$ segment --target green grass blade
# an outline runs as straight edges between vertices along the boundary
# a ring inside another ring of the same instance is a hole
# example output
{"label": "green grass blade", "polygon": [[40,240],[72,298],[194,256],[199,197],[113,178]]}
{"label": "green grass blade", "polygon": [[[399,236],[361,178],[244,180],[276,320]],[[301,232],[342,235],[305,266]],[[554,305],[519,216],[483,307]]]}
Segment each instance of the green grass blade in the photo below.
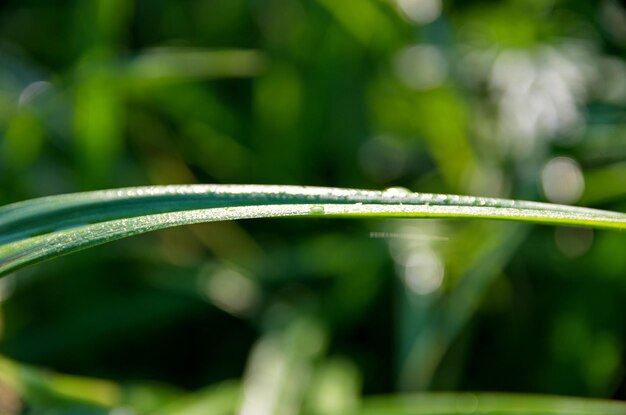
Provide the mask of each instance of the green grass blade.
{"label": "green grass blade", "polygon": [[311,187],[238,185],[192,185],[132,188],[54,196],[17,203],[0,208],[0,253],[0,276],[30,264],[125,237],[160,229],[187,224],[215,221],[272,217],[313,216],[317,217],[430,218],[482,218],[614,229],[626,229],[626,214],[583,208],[532,202],[462,196],[413,193],[398,189],[383,191]]}
{"label": "green grass blade", "polygon": [[385,397],[374,397],[365,399],[360,409],[349,413],[353,415],[368,415],[373,414],[400,415],[451,415],[467,413],[480,414],[501,414],[564,415],[611,415],[626,414],[626,403],[622,402],[596,399],[562,397],[558,396],[493,393],[424,393],[412,395]]}
{"label": "green grass blade", "polygon": [[500,199],[418,193],[392,189],[383,192],[352,189],[292,186],[225,185],[178,185],[170,186],[138,187],[44,197],[0,207],[0,244],[66,228],[103,221],[168,212],[223,207],[262,205],[305,204],[353,204],[357,203],[432,206],[458,206],[484,208],[513,208],[525,210],[542,210],[556,212],[586,213],[590,216],[622,216],[622,214],[603,212],[597,210],[550,204]]}

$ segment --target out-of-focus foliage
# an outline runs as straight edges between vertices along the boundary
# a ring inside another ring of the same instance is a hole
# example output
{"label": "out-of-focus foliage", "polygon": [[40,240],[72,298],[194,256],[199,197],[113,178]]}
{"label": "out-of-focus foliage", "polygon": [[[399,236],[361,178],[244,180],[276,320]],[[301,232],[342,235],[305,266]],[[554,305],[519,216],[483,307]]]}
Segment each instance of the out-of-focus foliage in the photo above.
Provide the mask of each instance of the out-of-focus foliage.
{"label": "out-of-focus foliage", "polygon": [[[384,0],[58,0],[7,0],[0,3],[0,204],[56,193],[149,184],[198,183],[278,183],[370,188],[401,186],[420,191],[512,197],[626,211],[626,10],[618,0],[502,0],[498,1]],[[367,395],[436,390],[543,393],[626,399],[625,360],[626,235],[622,233],[484,222],[271,220],[246,223],[217,223],[170,230],[120,242],[16,273],[0,281],[0,412],[145,414],[152,413],[332,414],[354,410]]]}

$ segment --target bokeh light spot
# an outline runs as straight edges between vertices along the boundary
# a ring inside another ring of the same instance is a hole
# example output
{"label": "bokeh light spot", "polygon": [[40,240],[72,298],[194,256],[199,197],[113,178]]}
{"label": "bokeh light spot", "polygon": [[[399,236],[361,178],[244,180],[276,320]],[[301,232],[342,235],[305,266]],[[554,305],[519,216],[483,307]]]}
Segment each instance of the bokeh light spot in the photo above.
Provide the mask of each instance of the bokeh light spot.
{"label": "bokeh light spot", "polygon": [[417,45],[401,49],[394,58],[393,65],[394,71],[398,79],[404,84],[412,89],[423,90],[432,89],[441,86],[446,79],[448,70],[447,63],[440,49],[432,45]]}
{"label": "bokeh light spot", "polygon": [[593,230],[589,228],[579,228],[557,227],[555,230],[555,243],[558,249],[565,255],[571,258],[578,257],[586,253],[591,248],[593,241]]}
{"label": "bokeh light spot", "polygon": [[444,277],[444,267],[440,257],[436,253],[431,250],[423,250],[412,253],[405,262],[405,269],[404,280],[407,287],[414,293],[420,295],[430,294],[439,289],[442,284]]}
{"label": "bokeh light spot", "polygon": [[542,171],[541,176],[541,182],[543,191],[546,198],[550,201],[556,203],[571,204],[577,202],[580,198],[584,190],[584,178],[579,164],[573,159],[566,157],[556,157],[547,162]]}
{"label": "bokeh light spot", "polygon": [[427,24],[432,22],[440,16],[442,9],[442,4],[441,0],[397,0],[397,3],[401,11],[405,17],[414,22],[420,24]]}

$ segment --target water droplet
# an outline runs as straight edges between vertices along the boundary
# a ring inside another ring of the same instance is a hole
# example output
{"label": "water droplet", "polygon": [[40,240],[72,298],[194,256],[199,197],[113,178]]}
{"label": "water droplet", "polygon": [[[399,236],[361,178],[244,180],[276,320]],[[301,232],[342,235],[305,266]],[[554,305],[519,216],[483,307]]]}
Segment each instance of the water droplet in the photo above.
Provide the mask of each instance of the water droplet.
{"label": "water droplet", "polygon": [[392,187],[383,191],[383,196],[388,197],[405,197],[411,194],[412,193],[409,189],[402,187]]}
{"label": "water droplet", "polygon": [[438,194],[440,195],[436,195],[433,201],[436,204],[447,204],[449,201],[449,196],[444,194]]}
{"label": "water droplet", "polygon": [[309,210],[311,214],[323,214],[325,211],[324,207],[319,205],[311,206]]}

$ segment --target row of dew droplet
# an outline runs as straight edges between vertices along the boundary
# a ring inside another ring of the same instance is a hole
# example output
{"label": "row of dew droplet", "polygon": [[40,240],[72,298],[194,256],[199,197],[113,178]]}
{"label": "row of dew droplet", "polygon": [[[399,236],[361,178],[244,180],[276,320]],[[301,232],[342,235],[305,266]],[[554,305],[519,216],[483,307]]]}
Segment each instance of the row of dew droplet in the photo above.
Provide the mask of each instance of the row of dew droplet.
{"label": "row of dew droplet", "polygon": [[[403,187],[391,187],[379,193],[384,198],[383,202],[389,202],[391,198],[398,200],[401,205],[403,201],[412,204],[419,204],[427,206],[432,205],[455,205],[478,206],[501,207],[517,207],[516,202],[507,200],[469,196],[421,193],[412,192],[408,189]],[[311,214],[325,214],[325,208],[321,205],[312,205],[309,210]],[[372,196],[372,192],[366,192],[365,197]],[[355,205],[362,205],[364,202],[356,202]],[[369,202],[373,204],[378,202]]]}
{"label": "row of dew droplet", "polygon": [[427,206],[431,204],[436,205],[469,205],[473,206],[512,207],[516,206],[516,202],[498,199],[477,197],[473,196],[467,196],[440,194],[420,193],[415,193],[404,187],[392,187],[382,191],[382,196],[386,198],[398,198],[417,197],[417,202]]}

